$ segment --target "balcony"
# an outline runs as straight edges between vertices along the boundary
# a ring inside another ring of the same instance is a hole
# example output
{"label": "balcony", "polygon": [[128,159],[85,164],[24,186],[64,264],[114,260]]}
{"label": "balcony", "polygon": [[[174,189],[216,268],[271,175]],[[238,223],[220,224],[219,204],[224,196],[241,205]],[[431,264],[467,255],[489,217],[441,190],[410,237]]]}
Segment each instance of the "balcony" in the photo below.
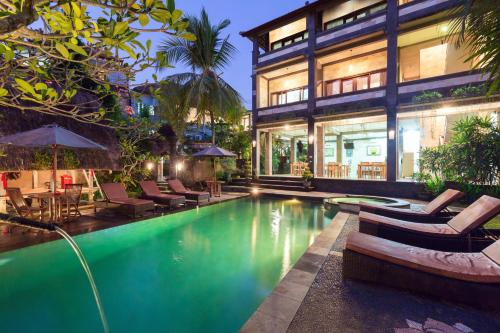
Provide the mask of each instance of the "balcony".
{"label": "balcony", "polygon": [[475,66],[476,59],[466,61],[464,60],[469,59],[470,51],[464,48],[456,48],[454,44],[453,37],[447,37],[447,32],[449,28],[450,22],[444,21],[437,24],[427,26],[398,36],[399,60],[399,83],[400,81],[399,93],[404,94],[413,93],[424,90],[442,89],[465,84],[480,82],[484,80],[482,75],[471,72]]}
{"label": "balcony", "polygon": [[316,94],[318,98],[316,105],[319,108],[346,103],[360,101],[367,99],[380,98],[385,96],[386,74],[387,61],[386,40],[369,43],[364,45],[323,56],[317,59],[316,74],[318,84],[316,86]]}
{"label": "balcony", "polygon": [[[386,20],[386,13],[387,1],[371,1],[366,1],[368,2],[354,1],[343,2],[324,11],[322,16],[323,24],[322,28],[323,32],[317,37],[316,42],[319,46],[324,46],[338,42],[383,28]],[[366,5],[363,7],[359,6]]]}
{"label": "balcony", "polygon": [[308,40],[308,34],[306,22],[306,18],[302,18],[295,21],[270,31],[270,32],[263,36],[265,43],[263,47],[266,52],[258,57],[258,63],[260,64],[277,59],[284,56],[290,56],[303,50],[308,47],[307,38]]}
{"label": "balcony", "polygon": [[284,65],[275,69],[263,71],[257,73],[257,107],[259,110],[259,115],[267,115],[307,109],[307,101],[309,96],[308,85],[308,66],[307,62],[301,62],[299,63]]}
{"label": "balcony", "polygon": [[399,21],[404,22],[412,20],[421,17],[427,16],[438,12],[451,7],[457,4],[457,1],[453,0],[399,0]]}

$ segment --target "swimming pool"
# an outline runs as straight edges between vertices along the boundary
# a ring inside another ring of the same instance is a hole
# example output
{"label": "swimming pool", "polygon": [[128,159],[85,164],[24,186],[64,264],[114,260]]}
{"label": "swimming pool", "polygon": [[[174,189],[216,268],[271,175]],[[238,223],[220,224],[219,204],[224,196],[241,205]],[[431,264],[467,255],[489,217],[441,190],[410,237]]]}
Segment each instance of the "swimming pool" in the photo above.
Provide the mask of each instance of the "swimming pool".
{"label": "swimming pool", "polygon": [[[303,201],[246,198],[78,236],[76,240],[87,257],[99,289],[111,332],[235,332],[240,328],[298,259],[321,231],[331,220],[325,216],[321,204]],[[2,332],[101,332],[102,328],[89,284],[75,256],[63,240],[47,243],[0,254],[0,326]]]}

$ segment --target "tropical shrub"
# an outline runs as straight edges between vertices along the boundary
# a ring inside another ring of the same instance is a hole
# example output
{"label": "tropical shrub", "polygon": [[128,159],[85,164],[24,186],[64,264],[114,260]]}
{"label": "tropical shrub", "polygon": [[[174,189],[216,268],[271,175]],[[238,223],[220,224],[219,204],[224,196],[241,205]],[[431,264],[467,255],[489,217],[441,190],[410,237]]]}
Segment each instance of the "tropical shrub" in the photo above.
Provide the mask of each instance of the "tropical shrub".
{"label": "tropical shrub", "polygon": [[443,98],[442,94],[436,91],[425,91],[418,95],[417,95],[412,98],[412,102],[417,104],[424,103],[431,103],[439,100]]}
{"label": "tropical shrub", "polygon": [[451,90],[451,96],[457,98],[462,98],[480,96],[486,95],[488,89],[487,89],[486,85],[482,84],[483,85],[469,85],[457,88]]}
{"label": "tropical shrub", "polygon": [[483,193],[489,193],[495,195],[500,195],[499,179],[500,169],[500,132],[495,122],[489,117],[472,116],[464,118],[456,122],[453,128],[453,135],[449,143],[436,147],[422,149],[419,161],[420,169],[420,180],[424,181],[427,189],[434,194],[437,194],[445,188],[441,184],[447,181],[457,182],[461,187],[472,199]]}

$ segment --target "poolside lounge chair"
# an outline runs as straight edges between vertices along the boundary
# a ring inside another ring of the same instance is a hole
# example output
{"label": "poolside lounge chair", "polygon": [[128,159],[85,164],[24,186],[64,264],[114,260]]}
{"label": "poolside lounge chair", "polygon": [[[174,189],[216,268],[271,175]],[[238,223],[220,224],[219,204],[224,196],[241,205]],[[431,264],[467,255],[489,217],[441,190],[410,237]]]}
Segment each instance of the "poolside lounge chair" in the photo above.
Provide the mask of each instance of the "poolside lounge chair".
{"label": "poolside lounge chair", "polygon": [[135,217],[139,214],[143,214],[145,212],[149,210],[154,210],[155,206],[153,201],[133,198],[129,198],[127,193],[123,185],[118,183],[106,183],[101,185],[101,188],[108,202],[114,204],[119,204],[120,210],[128,215],[131,215]]}
{"label": "poolside lounge chair", "polygon": [[444,223],[456,214],[443,210],[449,205],[463,196],[464,194],[458,190],[448,189],[419,210],[415,209],[406,209],[390,207],[360,202],[359,206],[361,211],[373,213],[380,215],[411,221],[420,222],[434,222],[441,221]]}
{"label": "poolside lounge chair", "polygon": [[186,199],[183,195],[166,194],[161,192],[157,185],[154,181],[141,181],[140,185],[143,192],[143,198],[153,200],[156,204],[169,206],[167,207],[172,208],[181,205],[185,204]]}
{"label": "poolside lounge chair", "polygon": [[182,183],[177,179],[170,179],[172,180],[168,180],[168,184],[173,193],[176,194],[185,196],[187,200],[195,200],[199,205],[200,201],[206,200],[210,201],[210,196],[209,192],[203,192],[193,191],[186,189]]}
{"label": "poolside lounge chair", "polygon": [[368,234],[411,245],[438,250],[457,251],[472,251],[483,248],[495,240],[484,237],[484,233],[480,228],[488,221],[500,213],[500,199],[488,196],[483,196],[450,220],[447,224],[439,223],[435,224],[427,223],[410,222],[391,218],[366,212],[360,212],[359,217],[359,231]]}
{"label": "poolside lounge chair", "polygon": [[500,240],[480,252],[474,253],[443,252],[415,247],[352,231],[348,236],[345,248],[343,252],[343,277],[350,278],[385,285],[466,304],[488,310],[499,312],[500,292]]}
{"label": "poolside lounge chair", "polygon": [[44,214],[48,211],[48,207],[41,206],[37,207],[33,207],[29,205],[24,198],[20,189],[21,188],[7,188],[6,192],[9,199],[17,213],[20,217],[34,219],[32,220],[38,219],[39,221],[43,221]]}

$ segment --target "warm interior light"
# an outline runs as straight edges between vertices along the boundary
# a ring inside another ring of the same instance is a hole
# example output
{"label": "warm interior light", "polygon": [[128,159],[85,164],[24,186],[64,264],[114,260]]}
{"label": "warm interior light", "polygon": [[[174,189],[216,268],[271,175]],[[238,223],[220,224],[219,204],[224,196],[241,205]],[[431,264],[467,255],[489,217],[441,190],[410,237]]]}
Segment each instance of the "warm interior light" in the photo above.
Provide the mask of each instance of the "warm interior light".
{"label": "warm interior light", "polygon": [[388,139],[390,140],[394,140],[395,138],[395,131],[396,130],[392,129],[388,131]]}
{"label": "warm interior light", "polygon": [[183,168],[183,164],[182,162],[178,162],[176,165],[176,167],[177,171],[181,171]]}
{"label": "warm interior light", "polygon": [[146,167],[149,171],[153,170],[154,166],[154,163],[150,162],[149,161],[146,165]]}
{"label": "warm interior light", "polygon": [[284,129],[288,131],[290,129],[290,125],[286,124],[284,127]]}
{"label": "warm interior light", "polygon": [[354,65],[350,64],[348,66],[348,71],[351,72],[352,72],[353,68],[353,66]]}
{"label": "warm interior light", "polygon": [[314,142],[314,136],[312,135],[311,134],[308,138],[308,140],[309,144],[313,144]]}

